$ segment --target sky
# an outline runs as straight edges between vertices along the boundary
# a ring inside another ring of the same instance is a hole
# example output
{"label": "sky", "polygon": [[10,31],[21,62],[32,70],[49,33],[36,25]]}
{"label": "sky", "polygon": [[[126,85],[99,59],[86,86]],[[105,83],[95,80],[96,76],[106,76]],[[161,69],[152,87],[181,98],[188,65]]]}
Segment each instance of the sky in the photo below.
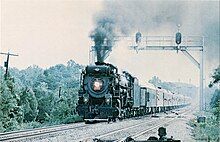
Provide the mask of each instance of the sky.
{"label": "sky", "polygon": [[[37,65],[43,68],[47,68],[60,63],[65,64],[71,59],[80,64],[85,65],[89,64],[89,51],[93,43],[89,36],[91,32],[95,27],[95,23],[94,16],[101,12],[106,7],[105,2],[106,1],[96,0],[91,1],[87,0],[78,1],[80,0],[1,0],[1,41],[0,52],[10,52],[18,54],[19,56],[10,58],[10,67],[15,67],[20,69],[24,69],[32,65]],[[138,54],[134,51],[129,50],[124,42],[127,41],[122,41],[115,46],[107,61],[114,64],[123,70],[126,70],[137,76],[142,84],[146,83],[152,76],[158,76],[162,81],[181,82],[191,83],[197,85],[199,84],[199,69],[190,62],[190,60],[181,53],[176,54],[176,51],[157,51],[139,52]],[[174,35],[177,27],[167,24],[163,24],[163,26],[158,26],[157,28],[151,29],[149,33],[153,35]],[[205,57],[205,73],[206,83],[209,82],[211,73],[216,66],[219,65],[217,58],[212,64],[207,58],[207,61]],[[0,58],[0,64],[2,65],[6,57],[1,55]],[[192,53],[195,58],[199,59],[198,53]],[[165,29],[171,29],[171,31]]]}
{"label": "sky", "polygon": [[[41,67],[46,68],[53,65],[61,63],[65,63],[69,60],[72,59],[81,64],[88,64],[88,50],[91,45],[91,41],[89,37],[89,33],[93,27],[93,17],[94,13],[101,9],[101,1],[90,2],[86,1],[58,0],[1,0],[1,46],[0,51],[5,52],[9,51],[20,55],[17,57],[12,57],[11,60],[10,65],[18,68],[23,69],[31,65],[35,64]],[[1,55],[1,63],[4,58]]]}

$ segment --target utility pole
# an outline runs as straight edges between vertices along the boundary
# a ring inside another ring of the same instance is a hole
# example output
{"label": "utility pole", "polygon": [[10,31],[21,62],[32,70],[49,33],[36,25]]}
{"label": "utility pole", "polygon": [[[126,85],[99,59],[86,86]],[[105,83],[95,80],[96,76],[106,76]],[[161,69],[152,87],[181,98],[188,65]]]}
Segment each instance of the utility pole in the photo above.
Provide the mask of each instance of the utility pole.
{"label": "utility pole", "polygon": [[9,62],[10,56],[19,56],[17,54],[13,54],[8,52],[9,53],[6,53],[0,52],[0,54],[8,56],[7,57],[7,59],[4,63],[4,67],[6,68],[5,74],[5,78],[6,80],[8,76]]}
{"label": "utility pole", "polygon": [[59,99],[61,96],[61,87],[59,87]]}

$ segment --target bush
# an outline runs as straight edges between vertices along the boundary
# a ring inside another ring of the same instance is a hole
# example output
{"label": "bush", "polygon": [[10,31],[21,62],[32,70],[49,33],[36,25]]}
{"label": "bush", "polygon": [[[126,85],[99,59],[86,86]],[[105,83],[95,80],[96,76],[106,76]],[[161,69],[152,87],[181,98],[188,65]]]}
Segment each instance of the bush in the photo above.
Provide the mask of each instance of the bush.
{"label": "bush", "polygon": [[41,123],[37,122],[33,121],[35,122],[24,123],[21,125],[21,129],[29,129],[38,128],[43,126]]}
{"label": "bush", "polygon": [[64,119],[63,122],[64,124],[68,124],[78,122],[82,122],[83,120],[80,116],[76,115],[71,115],[73,116],[70,116]]}
{"label": "bush", "polygon": [[219,136],[220,132],[219,121],[217,121],[216,117],[210,113],[206,113],[207,118],[205,123],[196,123],[198,122],[194,119],[189,121],[188,124],[190,126],[193,128],[192,131],[193,135],[195,140],[203,140],[212,141],[216,141],[220,138]]}

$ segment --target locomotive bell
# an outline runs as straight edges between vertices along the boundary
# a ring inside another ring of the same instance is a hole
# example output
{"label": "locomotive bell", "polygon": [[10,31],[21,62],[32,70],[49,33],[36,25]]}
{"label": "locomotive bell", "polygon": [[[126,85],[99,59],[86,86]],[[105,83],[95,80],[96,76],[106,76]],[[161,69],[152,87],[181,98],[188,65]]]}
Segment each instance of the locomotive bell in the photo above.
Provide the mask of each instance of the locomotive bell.
{"label": "locomotive bell", "polygon": [[141,38],[142,36],[140,32],[137,32],[136,35],[136,42],[137,44],[141,42]]}

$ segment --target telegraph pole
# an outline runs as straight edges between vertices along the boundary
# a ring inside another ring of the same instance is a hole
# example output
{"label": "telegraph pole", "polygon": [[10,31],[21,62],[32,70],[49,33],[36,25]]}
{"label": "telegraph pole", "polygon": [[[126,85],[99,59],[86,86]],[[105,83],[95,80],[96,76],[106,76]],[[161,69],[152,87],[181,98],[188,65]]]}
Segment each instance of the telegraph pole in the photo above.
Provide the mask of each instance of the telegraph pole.
{"label": "telegraph pole", "polygon": [[8,56],[7,57],[7,59],[4,63],[4,67],[6,68],[5,74],[5,78],[6,80],[8,76],[9,62],[10,56],[19,56],[17,54],[13,54],[8,52],[9,53],[6,53],[0,52],[0,54]]}

